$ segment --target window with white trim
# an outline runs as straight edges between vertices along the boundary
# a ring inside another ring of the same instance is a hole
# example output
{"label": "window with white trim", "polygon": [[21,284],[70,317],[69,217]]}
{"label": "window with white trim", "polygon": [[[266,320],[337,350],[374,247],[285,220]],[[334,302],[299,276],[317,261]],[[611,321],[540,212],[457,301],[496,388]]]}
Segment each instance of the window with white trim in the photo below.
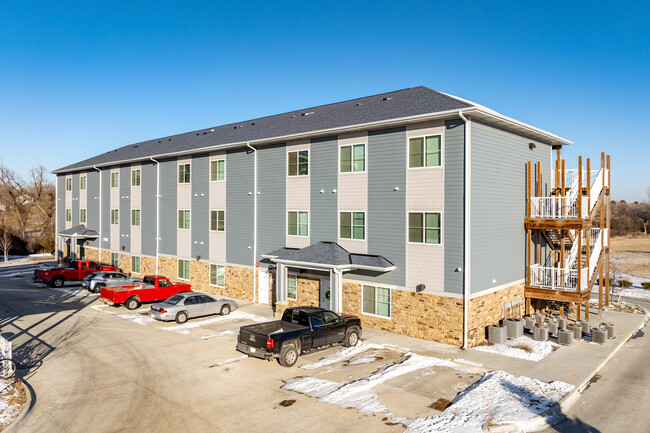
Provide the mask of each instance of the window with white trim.
{"label": "window with white trim", "polygon": [[363,285],[362,290],[362,312],[366,314],[370,314],[385,317],[391,317],[391,288],[367,285]]}
{"label": "window with white trim", "polygon": [[142,186],[141,185],[141,170],[139,169],[135,169],[131,171],[131,186],[136,187]]}
{"label": "window with white trim", "polygon": [[287,233],[291,236],[308,236],[308,211],[289,211],[287,219],[288,225],[288,229]]}
{"label": "window with white trim", "polygon": [[72,211],[70,208],[66,208],[68,209],[65,209],[65,221],[67,222],[71,222],[72,220]]}
{"label": "window with white trim", "polygon": [[340,212],[340,229],[339,231],[341,239],[348,239],[365,240],[365,212]]}
{"label": "window with white trim", "polygon": [[118,268],[119,268],[119,253],[116,253],[112,252],[111,255],[111,266]]}
{"label": "window with white trim", "polygon": [[132,209],[131,212],[131,225],[134,226],[140,226],[141,224],[141,210],[139,209]]}
{"label": "window with white trim", "polygon": [[80,175],[80,190],[86,190],[87,188],[87,177],[86,175],[82,175],[81,177]]}
{"label": "window with white trim", "polygon": [[225,180],[225,159],[215,160],[210,162],[210,181],[221,181]]}
{"label": "window with white trim", "polygon": [[287,298],[291,300],[297,300],[297,276],[295,275],[288,275],[287,278]]}
{"label": "window with white trim", "polygon": [[225,231],[225,210],[210,210],[210,231]]}
{"label": "window with white trim", "polygon": [[181,229],[190,229],[190,210],[178,210],[178,228]]}
{"label": "window with white trim", "polygon": [[432,135],[430,136],[409,138],[409,168],[430,167],[434,167],[441,166],[441,135]]}
{"label": "window with white trim", "polygon": [[360,144],[341,146],[340,149],[340,173],[357,172],[365,172],[365,143]]}
{"label": "window with white trim", "polygon": [[65,185],[66,191],[71,191],[72,189],[72,179],[70,178],[66,178],[65,181]]}
{"label": "window with white trim", "polygon": [[87,221],[87,210],[85,209],[80,209],[80,223],[86,223]]}
{"label": "window with white trim", "polygon": [[186,280],[190,280],[190,261],[188,260],[183,260],[179,259],[178,262],[178,278]]}
{"label": "window with white trim", "polygon": [[210,285],[221,287],[225,287],[225,266],[222,265],[210,264]]}
{"label": "window with white trim", "polygon": [[309,150],[300,150],[296,151],[288,152],[288,176],[305,176],[309,174],[309,169],[308,165],[309,157]]}
{"label": "window with white trim", "polygon": [[111,188],[118,188],[119,186],[119,172],[113,172],[110,174],[111,178]]}
{"label": "window with white trim", "polygon": [[119,210],[117,209],[111,209],[110,212],[110,223],[113,225],[118,225],[119,223]]}
{"label": "window with white trim", "polygon": [[190,183],[191,178],[190,175],[190,164],[179,164],[178,167],[178,183]]}
{"label": "window with white trim", "polygon": [[410,212],[408,215],[408,222],[409,226],[408,241],[415,243],[441,244],[441,214],[438,212]]}
{"label": "window with white trim", "polygon": [[137,274],[141,273],[141,258],[138,256],[132,256],[131,259],[131,272]]}

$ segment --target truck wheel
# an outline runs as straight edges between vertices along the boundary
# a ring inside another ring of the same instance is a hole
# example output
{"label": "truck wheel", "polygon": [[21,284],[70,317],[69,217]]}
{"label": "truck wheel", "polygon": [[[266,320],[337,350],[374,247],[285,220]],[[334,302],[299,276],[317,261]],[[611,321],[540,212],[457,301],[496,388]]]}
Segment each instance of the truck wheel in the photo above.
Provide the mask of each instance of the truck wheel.
{"label": "truck wheel", "polygon": [[359,340],[359,336],[357,331],[355,330],[351,330],[346,336],[344,340],[344,345],[345,347],[349,347],[356,346]]}
{"label": "truck wheel", "polygon": [[64,283],[64,278],[59,276],[53,279],[52,282],[53,287],[59,288],[63,287]]}
{"label": "truck wheel", "polygon": [[231,310],[230,306],[226,304],[227,305],[223,305],[220,311],[220,314],[223,316],[228,315],[231,311]]}
{"label": "truck wheel", "polygon": [[281,349],[280,356],[278,360],[281,366],[286,367],[290,367],[294,366],[297,361],[299,354],[297,348],[293,345],[288,345],[284,344]]}
{"label": "truck wheel", "polygon": [[133,310],[137,309],[140,305],[140,303],[136,297],[130,297],[125,303],[126,308],[129,310]]}
{"label": "truck wheel", "polygon": [[188,320],[188,315],[186,312],[182,311],[176,314],[175,320],[178,324],[182,324],[187,322]]}

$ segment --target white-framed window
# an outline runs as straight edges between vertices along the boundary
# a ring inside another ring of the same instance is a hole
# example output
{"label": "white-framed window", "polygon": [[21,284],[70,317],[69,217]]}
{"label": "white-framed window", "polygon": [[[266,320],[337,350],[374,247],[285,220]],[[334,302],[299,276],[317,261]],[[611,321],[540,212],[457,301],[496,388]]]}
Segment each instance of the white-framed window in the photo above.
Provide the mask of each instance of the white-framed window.
{"label": "white-framed window", "polygon": [[365,212],[340,212],[340,216],[339,220],[340,224],[339,229],[339,237],[342,239],[346,239],[365,240],[366,233],[365,226]]}
{"label": "white-framed window", "polygon": [[188,260],[183,260],[179,259],[178,262],[178,278],[185,280],[190,280],[190,261]]}
{"label": "white-framed window", "polygon": [[119,253],[112,252],[111,255],[111,266],[119,268]]}
{"label": "white-framed window", "polygon": [[210,210],[210,231],[225,231],[225,210]]}
{"label": "white-framed window", "polygon": [[363,285],[362,290],[362,313],[367,314],[390,318],[391,316],[391,289],[384,287],[368,285]]}
{"label": "white-framed window", "polygon": [[110,223],[113,225],[118,225],[119,223],[119,210],[117,209],[111,209],[110,212]]}
{"label": "white-framed window", "polygon": [[291,300],[297,300],[297,276],[295,275],[288,275],[287,278],[287,298]]}
{"label": "white-framed window", "polygon": [[87,221],[87,209],[80,209],[80,218],[79,216],[80,223],[86,223]]}
{"label": "white-framed window", "polygon": [[68,209],[65,209],[65,221],[67,222],[71,222],[72,220],[72,211],[70,208],[66,208]]}
{"label": "white-framed window", "polygon": [[225,287],[225,266],[221,265],[214,264],[210,264],[210,285],[221,287]]}
{"label": "white-framed window", "polygon": [[210,162],[210,181],[224,181],[226,176],[225,159],[218,160],[214,160]]}
{"label": "white-framed window", "polygon": [[309,174],[309,150],[299,150],[297,151],[292,151],[288,152],[288,176],[305,176]]}
{"label": "white-framed window", "polygon": [[192,166],[188,163],[189,164],[179,164],[178,167],[178,183],[190,183],[191,179],[190,173],[191,167]]}
{"label": "white-framed window", "polygon": [[141,210],[139,209],[132,209],[131,212],[131,225],[134,226],[140,226],[141,224]]}
{"label": "white-framed window", "polygon": [[141,258],[138,256],[132,256],[131,259],[131,272],[136,274],[140,274],[141,270]]}
{"label": "white-framed window", "polygon": [[408,241],[414,243],[441,244],[441,212],[409,212],[408,217],[408,222],[409,226],[408,231]]}
{"label": "white-framed window", "polygon": [[111,180],[111,188],[118,188],[119,186],[119,172],[112,172],[111,174],[110,172]]}
{"label": "white-framed window", "polygon": [[360,143],[362,144],[346,145],[340,147],[340,173],[363,172],[366,170],[365,143]]}
{"label": "white-framed window", "polygon": [[86,190],[87,188],[87,175],[84,175],[80,176],[80,190]]}
{"label": "white-framed window", "polygon": [[441,157],[442,153],[441,144],[441,135],[429,135],[431,136],[414,137],[409,139],[409,159],[408,163],[410,168],[433,167],[437,167],[441,166]]}
{"label": "white-framed window", "polygon": [[65,181],[66,183],[66,191],[72,191],[72,179],[68,177]]}
{"label": "white-framed window", "polygon": [[141,186],[141,170],[139,169],[133,169],[131,172],[131,186],[133,187],[137,187]]}
{"label": "white-framed window", "polygon": [[305,237],[309,235],[309,229],[308,231],[309,224],[308,211],[289,211],[287,217],[287,231],[288,235],[293,236],[305,236]]}
{"label": "white-framed window", "polygon": [[190,210],[178,210],[178,228],[181,229],[190,229]]}

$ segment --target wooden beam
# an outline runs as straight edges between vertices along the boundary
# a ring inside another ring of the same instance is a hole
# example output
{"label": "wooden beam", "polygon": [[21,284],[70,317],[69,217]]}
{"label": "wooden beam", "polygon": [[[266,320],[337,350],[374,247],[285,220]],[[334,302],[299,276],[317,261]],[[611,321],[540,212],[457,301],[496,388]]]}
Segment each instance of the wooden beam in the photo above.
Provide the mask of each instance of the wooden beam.
{"label": "wooden beam", "polygon": [[562,291],[529,287],[525,287],[525,297],[530,299],[551,300],[562,302],[580,302],[590,298],[590,291],[581,292],[581,293],[570,291]]}
{"label": "wooden beam", "polygon": [[525,218],[524,222],[525,224],[525,228],[536,229],[557,229],[572,230],[587,229],[592,227],[592,223],[590,219],[587,218],[583,219],[577,219],[579,218],[571,219],[559,218],[555,219],[551,218],[546,219],[540,218]]}

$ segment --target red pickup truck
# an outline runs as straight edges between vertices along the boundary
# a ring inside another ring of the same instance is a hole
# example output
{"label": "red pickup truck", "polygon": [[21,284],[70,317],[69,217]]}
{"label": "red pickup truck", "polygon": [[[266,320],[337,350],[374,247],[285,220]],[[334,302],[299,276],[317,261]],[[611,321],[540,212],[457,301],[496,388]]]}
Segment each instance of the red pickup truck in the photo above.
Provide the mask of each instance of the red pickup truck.
{"label": "red pickup truck", "polygon": [[33,278],[35,282],[42,282],[55,287],[62,287],[65,281],[80,281],[90,274],[102,271],[118,271],[119,269],[113,266],[103,265],[93,261],[72,261],[67,268],[60,267],[54,268],[37,269],[34,271]]}
{"label": "red pickup truck", "polygon": [[110,287],[102,287],[100,300],[105,303],[112,306],[123,304],[130,310],[136,309],[144,302],[152,302],[164,300],[178,293],[191,291],[191,284],[171,283],[165,276],[155,276],[144,276],[142,284],[126,286]]}

